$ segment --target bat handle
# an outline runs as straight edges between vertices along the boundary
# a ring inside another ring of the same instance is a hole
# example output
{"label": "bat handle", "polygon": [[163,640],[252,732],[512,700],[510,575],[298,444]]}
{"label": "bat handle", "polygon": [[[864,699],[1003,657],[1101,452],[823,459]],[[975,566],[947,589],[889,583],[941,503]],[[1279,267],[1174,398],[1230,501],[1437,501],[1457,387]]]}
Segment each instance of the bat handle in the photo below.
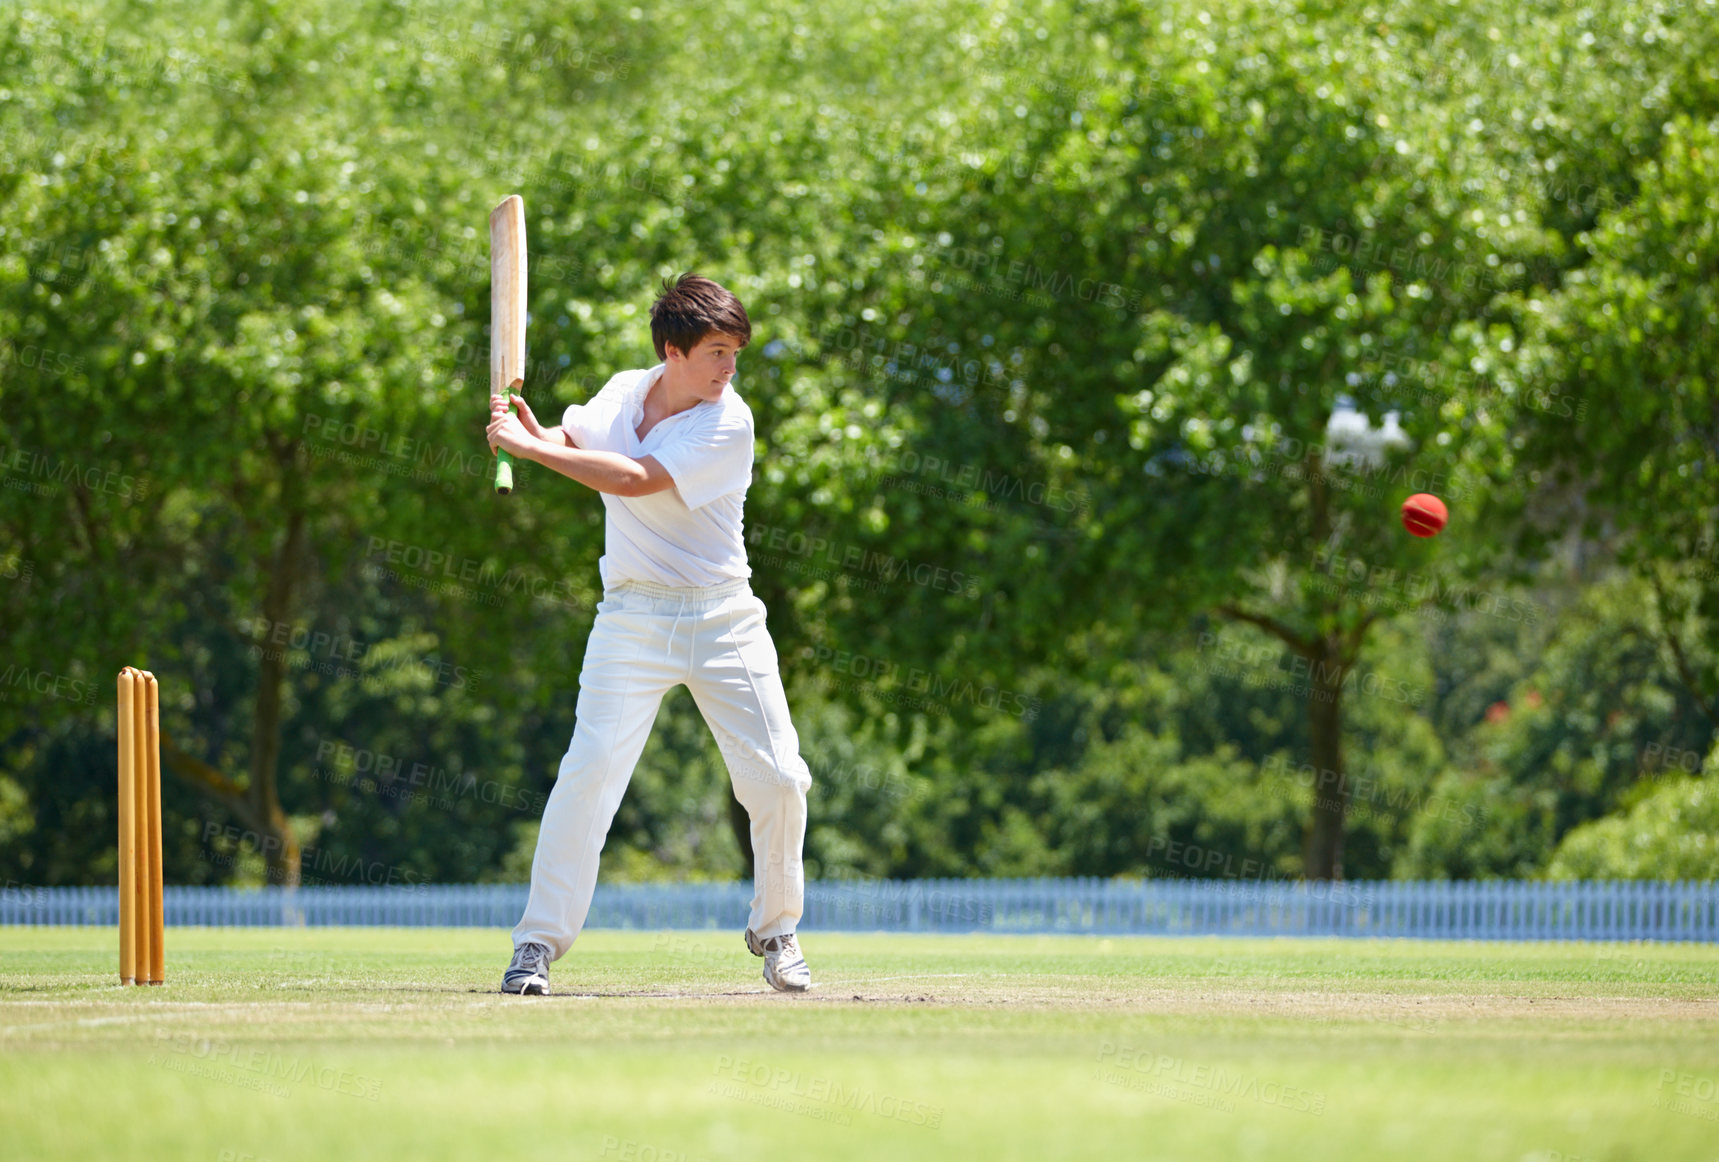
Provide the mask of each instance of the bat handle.
{"label": "bat handle", "polygon": [[[514,459],[511,453],[498,449],[497,453],[494,480],[494,491],[499,495],[509,495],[513,488],[513,469]],[[509,395],[523,385],[523,380],[516,379],[508,388]],[[510,403],[507,410],[511,414],[518,414]]]}

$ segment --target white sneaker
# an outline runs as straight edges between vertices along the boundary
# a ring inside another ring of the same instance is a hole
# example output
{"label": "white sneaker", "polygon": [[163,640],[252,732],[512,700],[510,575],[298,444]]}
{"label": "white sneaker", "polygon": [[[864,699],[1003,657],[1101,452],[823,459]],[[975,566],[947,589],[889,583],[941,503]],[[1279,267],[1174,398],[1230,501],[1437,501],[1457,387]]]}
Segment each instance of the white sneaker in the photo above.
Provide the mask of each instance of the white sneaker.
{"label": "white sneaker", "polygon": [[746,935],[749,950],[764,957],[763,977],[770,986],[779,991],[806,991],[812,986],[809,968],[798,946],[796,936],[792,933],[761,940],[748,930]]}
{"label": "white sneaker", "polygon": [[548,968],[551,950],[541,943],[527,942],[516,948],[512,961],[505,973],[502,988],[503,992],[524,995],[547,995],[549,991]]}

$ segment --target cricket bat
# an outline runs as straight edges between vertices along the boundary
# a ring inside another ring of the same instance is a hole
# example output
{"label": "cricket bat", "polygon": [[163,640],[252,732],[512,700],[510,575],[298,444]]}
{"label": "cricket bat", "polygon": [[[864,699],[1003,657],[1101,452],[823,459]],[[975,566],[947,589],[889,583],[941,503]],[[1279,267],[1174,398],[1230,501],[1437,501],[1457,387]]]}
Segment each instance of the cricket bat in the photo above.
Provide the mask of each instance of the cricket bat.
{"label": "cricket bat", "polygon": [[[523,201],[519,195],[509,195],[490,214],[492,316],[490,342],[490,395],[513,393],[524,383],[527,295],[527,247]],[[495,493],[509,495],[513,486],[513,457],[504,450],[498,450],[494,482]]]}

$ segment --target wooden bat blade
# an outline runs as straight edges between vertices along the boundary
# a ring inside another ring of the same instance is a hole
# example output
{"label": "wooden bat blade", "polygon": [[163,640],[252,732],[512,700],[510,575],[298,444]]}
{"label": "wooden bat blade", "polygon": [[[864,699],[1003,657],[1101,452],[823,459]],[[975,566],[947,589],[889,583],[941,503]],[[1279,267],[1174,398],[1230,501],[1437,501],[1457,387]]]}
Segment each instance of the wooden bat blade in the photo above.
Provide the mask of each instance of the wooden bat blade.
{"label": "wooden bat blade", "polygon": [[[523,199],[518,195],[509,195],[490,214],[492,317],[490,343],[490,395],[514,391],[523,384],[525,372],[527,289],[527,247]],[[505,495],[512,490],[512,457],[504,451],[497,456],[495,491]]]}

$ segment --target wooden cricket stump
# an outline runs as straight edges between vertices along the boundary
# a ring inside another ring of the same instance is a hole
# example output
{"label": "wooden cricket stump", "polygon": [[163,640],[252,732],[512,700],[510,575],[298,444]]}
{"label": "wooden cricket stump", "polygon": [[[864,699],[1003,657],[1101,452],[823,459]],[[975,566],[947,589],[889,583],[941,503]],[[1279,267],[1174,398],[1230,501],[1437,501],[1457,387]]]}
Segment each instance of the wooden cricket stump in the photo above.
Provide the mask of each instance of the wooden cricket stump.
{"label": "wooden cricket stump", "polygon": [[119,934],[121,984],[163,984],[164,980],[164,936],[160,778],[159,690],[154,674],[127,666],[118,675]]}

